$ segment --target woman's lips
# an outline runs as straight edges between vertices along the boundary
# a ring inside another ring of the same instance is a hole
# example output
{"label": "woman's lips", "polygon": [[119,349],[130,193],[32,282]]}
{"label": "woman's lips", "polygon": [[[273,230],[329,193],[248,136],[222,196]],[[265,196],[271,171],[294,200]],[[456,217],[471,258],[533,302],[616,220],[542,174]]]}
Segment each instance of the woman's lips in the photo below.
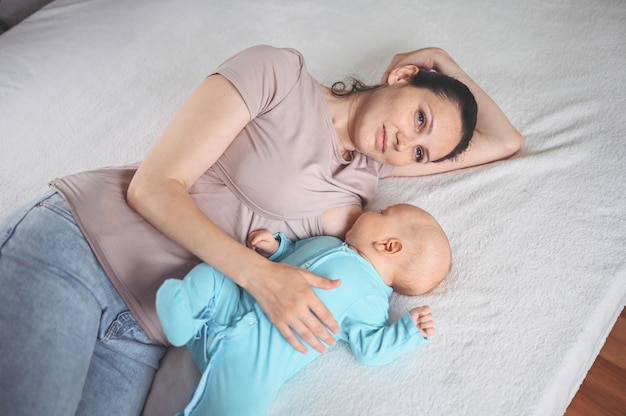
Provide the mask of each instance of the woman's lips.
{"label": "woman's lips", "polygon": [[379,152],[384,153],[386,149],[387,146],[386,141],[386,130],[384,125],[383,124],[379,130],[376,140],[376,147]]}

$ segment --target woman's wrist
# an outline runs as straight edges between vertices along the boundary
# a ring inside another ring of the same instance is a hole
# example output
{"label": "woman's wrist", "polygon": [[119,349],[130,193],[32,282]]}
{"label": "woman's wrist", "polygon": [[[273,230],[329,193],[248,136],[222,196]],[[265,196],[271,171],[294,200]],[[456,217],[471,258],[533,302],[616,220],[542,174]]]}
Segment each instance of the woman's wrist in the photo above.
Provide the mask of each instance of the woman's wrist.
{"label": "woman's wrist", "polygon": [[272,269],[276,264],[252,250],[246,247],[246,252],[244,256],[236,255],[231,257],[236,261],[232,266],[236,270],[226,275],[232,279],[237,284],[249,292],[254,292],[254,288],[259,282],[272,277]]}

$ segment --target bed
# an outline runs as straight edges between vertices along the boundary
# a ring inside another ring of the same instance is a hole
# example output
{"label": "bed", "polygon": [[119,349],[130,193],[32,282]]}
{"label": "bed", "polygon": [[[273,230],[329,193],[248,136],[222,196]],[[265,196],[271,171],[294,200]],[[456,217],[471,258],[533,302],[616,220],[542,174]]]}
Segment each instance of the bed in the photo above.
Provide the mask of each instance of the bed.
{"label": "bed", "polygon": [[[354,75],[376,83],[394,54],[430,45],[445,48],[501,106],[526,139],[524,147],[508,161],[422,178],[394,178],[382,180],[372,209],[400,202],[416,203],[436,216],[449,235],[454,255],[453,271],[435,292],[421,297],[392,296],[391,321],[415,304],[430,304],[438,322],[438,334],[425,346],[385,367],[371,368],[359,364],[342,344],[290,380],[281,391],[269,415],[563,415],[626,302],[626,164],[623,157],[626,138],[626,3],[620,0],[590,2],[582,0],[506,2],[467,0],[414,1],[404,0],[263,1],[155,0],[54,0],[0,36],[0,217],[48,188],[47,182],[56,177],[97,167],[127,164],[142,159],[171,116],[203,77],[229,56],[249,46],[263,43],[301,50],[310,70],[323,85]],[[182,409],[199,375],[184,349],[170,349],[161,364],[145,406],[144,415],[170,415]]]}

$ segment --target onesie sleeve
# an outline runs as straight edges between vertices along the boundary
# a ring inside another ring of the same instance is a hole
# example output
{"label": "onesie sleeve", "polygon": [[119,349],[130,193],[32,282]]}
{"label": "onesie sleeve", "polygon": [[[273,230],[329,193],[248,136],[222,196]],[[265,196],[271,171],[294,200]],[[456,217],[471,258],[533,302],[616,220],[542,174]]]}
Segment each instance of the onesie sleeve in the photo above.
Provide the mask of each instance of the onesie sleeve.
{"label": "onesie sleeve", "polygon": [[427,338],[423,336],[419,330],[414,324],[409,312],[393,324],[387,325],[387,316],[388,303],[369,297],[360,301],[349,309],[342,320],[340,326],[346,332],[347,340],[356,359],[360,362],[367,365],[378,366],[387,364],[403,354],[426,342]]}
{"label": "onesie sleeve", "polygon": [[217,68],[216,72],[226,77],[237,89],[247,106],[252,119],[269,111],[282,101],[286,95],[290,92],[299,79],[305,66],[302,55],[297,50],[286,48],[278,48],[266,45],[260,45],[246,49],[230,58]]}
{"label": "onesie sleeve", "polygon": [[279,247],[268,259],[275,262],[279,262],[294,251],[295,246],[294,242],[288,239],[283,233],[279,232],[274,234],[274,238],[279,242]]}

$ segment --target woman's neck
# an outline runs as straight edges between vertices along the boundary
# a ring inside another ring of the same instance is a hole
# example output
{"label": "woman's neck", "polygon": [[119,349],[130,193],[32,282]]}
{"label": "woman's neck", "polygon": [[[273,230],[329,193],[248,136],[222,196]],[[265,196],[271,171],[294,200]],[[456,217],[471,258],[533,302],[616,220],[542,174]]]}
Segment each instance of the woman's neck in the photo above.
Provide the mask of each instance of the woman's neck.
{"label": "woman's neck", "polygon": [[362,100],[364,93],[353,93],[347,96],[342,97],[333,95],[331,89],[325,86],[322,86],[331,116],[332,123],[336,130],[339,141],[339,146],[342,156],[347,160],[351,160],[351,154],[355,149],[354,144],[351,138],[351,131],[353,118]]}

